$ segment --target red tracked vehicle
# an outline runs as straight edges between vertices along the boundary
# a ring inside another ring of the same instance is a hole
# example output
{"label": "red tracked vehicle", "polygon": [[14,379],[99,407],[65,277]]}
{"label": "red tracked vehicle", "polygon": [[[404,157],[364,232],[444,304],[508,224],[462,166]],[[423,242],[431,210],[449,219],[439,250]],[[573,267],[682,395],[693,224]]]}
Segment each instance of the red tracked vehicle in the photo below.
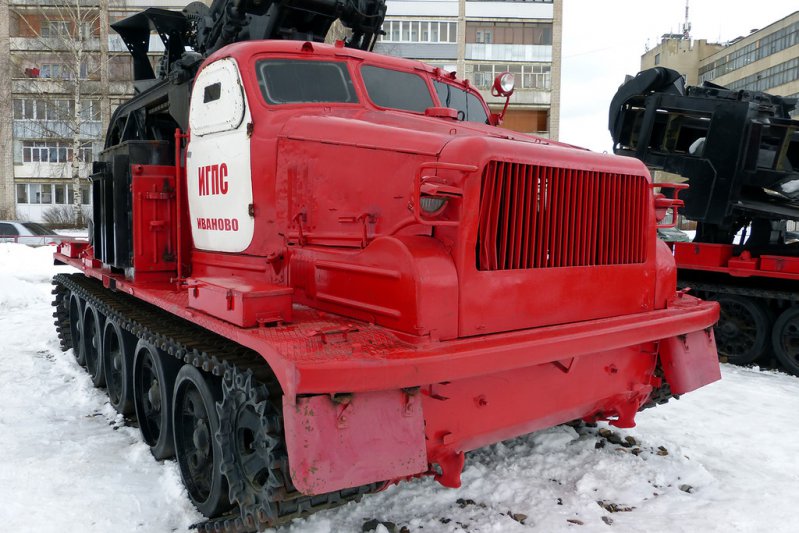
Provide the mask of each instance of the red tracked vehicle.
{"label": "red tracked vehicle", "polygon": [[654,170],[665,171],[686,180],[690,186],[678,192],[685,206],[685,217],[698,223],[694,241],[673,244],[680,287],[689,287],[705,298],[719,301],[722,315],[715,329],[719,354],[735,364],[748,364],[773,353],[786,371],[799,376],[799,243],[795,232],[788,231],[788,224],[799,222],[799,121],[791,118],[798,99],[743,89],[733,90],[707,82],[700,86],[686,86],[680,72],[658,66],[629,78],[619,89],[610,106],[609,128],[614,141],[614,153],[638,158]]}
{"label": "red tracked vehicle", "polygon": [[[382,18],[381,3],[360,6],[349,19],[322,1],[304,3],[303,16],[292,17],[291,4],[272,3],[285,17],[246,2],[179,13],[150,10],[115,25],[133,52],[140,93],[116,112],[93,176],[94,220],[91,245],[70,243],[60,246],[55,258],[82,271],[54,278],[57,325],[65,349],[70,347],[121,413],[136,413],[143,436],[157,458],[176,456],[190,499],[208,518],[201,530],[246,531],[260,529],[376,491],[388,482],[430,473],[445,486],[458,487],[466,451],[573,419],[604,420],[628,428],[639,410],[720,378],[712,330],[719,307],[678,292],[670,249],[656,239],[656,203],[647,169],[637,160],[600,154],[500,129],[476,90],[453,75],[419,63],[367,53]],[[166,39],[165,76],[156,78],[141,47],[153,24]],[[318,43],[335,15],[353,30],[350,40],[333,46]],[[307,11],[312,3],[320,10],[309,26]],[[288,35],[285,41],[249,39]],[[247,16],[249,24],[236,24],[230,18]]]}

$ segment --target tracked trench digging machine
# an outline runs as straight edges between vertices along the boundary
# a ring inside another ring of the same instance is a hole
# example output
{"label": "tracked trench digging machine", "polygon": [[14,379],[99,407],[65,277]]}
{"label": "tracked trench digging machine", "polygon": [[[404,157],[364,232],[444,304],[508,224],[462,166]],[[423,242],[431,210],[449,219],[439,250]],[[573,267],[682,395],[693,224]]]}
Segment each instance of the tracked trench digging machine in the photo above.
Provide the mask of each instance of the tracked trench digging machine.
{"label": "tracked trench digging machine", "polygon": [[[209,520],[196,526],[203,531],[253,531],[346,502],[404,479],[430,474],[446,487],[458,487],[466,451],[574,419],[603,420],[629,428],[639,410],[720,378],[712,328],[719,306],[677,291],[673,256],[656,237],[657,218],[671,202],[654,196],[650,176],[640,161],[588,151],[501,129],[477,91],[451,73],[416,62],[370,53],[386,9],[382,0],[218,1],[208,8],[193,3],[181,13],[150,9],[113,25],[132,52],[137,95],[116,110],[92,178],[94,214],[90,243],[61,244],[54,258],[81,271],[54,278],[57,326],[64,350],[70,348],[121,413],[136,416],[144,439],[157,459],[176,457],[190,499]],[[154,69],[146,56],[152,28],[166,44],[163,59]],[[331,46],[321,42],[336,18],[349,36]],[[497,82],[497,91],[508,94],[507,78]]]}
{"label": "tracked trench digging machine", "polygon": [[664,171],[686,181],[688,186],[677,191],[685,207],[685,217],[698,223],[694,241],[674,243],[680,288],[691,288],[699,296],[720,302],[721,317],[715,331],[720,355],[733,363],[747,364],[773,353],[787,371],[799,376],[799,233],[788,231],[788,222],[799,223],[799,121],[790,118],[798,99],[745,90],[732,90],[707,82],[701,86],[685,86],[682,76],[674,70],[659,67],[641,72],[621,86],[610,105],[609,124],[616,154],[635,157],[655,170]]}

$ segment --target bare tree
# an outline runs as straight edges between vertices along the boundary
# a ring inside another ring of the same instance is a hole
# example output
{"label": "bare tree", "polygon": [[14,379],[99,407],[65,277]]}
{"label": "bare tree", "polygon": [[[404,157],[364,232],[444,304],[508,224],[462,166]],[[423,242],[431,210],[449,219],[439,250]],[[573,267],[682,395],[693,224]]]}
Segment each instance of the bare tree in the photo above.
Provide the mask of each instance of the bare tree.
{"label": "bare tree", "polygon": [[40,120],[26,122],[26,137],[57,140],[64,145],[50,146],[37,152],[34,160],[47,155],[49,162],[57,161],[65,165],[59,165],[60,172],[67,172],[71,179],[73,215],[75,224],[84,224],[82,186],[87,184],[92,154],[91,143],[98,140],[103,128],[96,127],[100,116],[100,100],[107,100],[107,32],[101,31],[108,23],[108,0],[52,0],[40,3],[18,3],[11,8],[19,34],[27,36],[26,42],[32,53],[14,56],[18,68],[25,71],[30,79],[28,93],[38,99],[18,104],[36,106],[34,110],[22,109],[23,115],[29,111]]}

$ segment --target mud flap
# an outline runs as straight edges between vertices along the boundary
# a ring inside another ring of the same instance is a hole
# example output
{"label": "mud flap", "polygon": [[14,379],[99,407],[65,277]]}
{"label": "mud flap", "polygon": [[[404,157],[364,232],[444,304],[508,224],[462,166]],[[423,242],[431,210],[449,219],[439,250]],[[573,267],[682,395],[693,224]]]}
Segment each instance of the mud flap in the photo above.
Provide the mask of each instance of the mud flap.
{"label": "mud flap", "polygon": [[670,386],[672,393],[679,395],[692,391],[721,378],[714,336],[712,328],[677,336],[661,341],[660,357],[665,377]]}
{"label": "mud flap", "polygon": [[397,390],[359,393],[350,395],[339,395],[334,399],[327,395],[297,398],[296,404],[291,404],[284,396],[284,425],[291,477],[297,489],[304,494],[319,494],[380,481],[397,479],[427,471],[427,464],[422,407],[417,395]]}

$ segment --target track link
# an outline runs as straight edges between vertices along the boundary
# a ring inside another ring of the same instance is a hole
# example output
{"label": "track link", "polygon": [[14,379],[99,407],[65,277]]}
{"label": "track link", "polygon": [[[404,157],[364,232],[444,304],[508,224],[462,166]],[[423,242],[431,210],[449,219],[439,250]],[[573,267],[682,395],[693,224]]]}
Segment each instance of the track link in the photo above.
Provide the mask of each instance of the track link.
{"label": "track link", "polygon": [[[139,338],[151,343],[166,353],[203,371],[222,378],[236,388],[238,381],[233,377],[244,375],[248,384],[266,391],[280,391],[279,384],[263,359],[256,352],[180,318],[159,308],[120,292],[106,289],[99,283],[81,274],[57,274],[53,280],[53,288],[56,325],[62,350],[72,348],[68,308],[69,294],[76,294],[86,302],[91,302],[104,316],[117,322],[121,327]],[[247,533],[281,525],[316,512],[359,500],[363,495],[377,490],[381,484],[373,484],[320,495],[309,496],[298,492],[291,482],[288,467],[288,458],[282,435],[282,404],[278,395],[270,395],[269,402],[272,407],[266,415],[273,418],[266,423],[279,429],[279,445],[274,446],[271,466],[275,481],[269,502],[247,506],[246,513],[242,507],[239,514],[230,514],[210,519],[191,526],[201,533]],[[223,449],[222,456],[230,456],[232,451]]]}
{"label": "track link", "polygon": [[55,309],[53,313],[57,333],[62,351],[65,351],[73,347],[69,315],[69,298],[70,294],[66,288],[58,284],[54,279],[53,283],[54,287],[52,291],[54,298],[53,305]]}

